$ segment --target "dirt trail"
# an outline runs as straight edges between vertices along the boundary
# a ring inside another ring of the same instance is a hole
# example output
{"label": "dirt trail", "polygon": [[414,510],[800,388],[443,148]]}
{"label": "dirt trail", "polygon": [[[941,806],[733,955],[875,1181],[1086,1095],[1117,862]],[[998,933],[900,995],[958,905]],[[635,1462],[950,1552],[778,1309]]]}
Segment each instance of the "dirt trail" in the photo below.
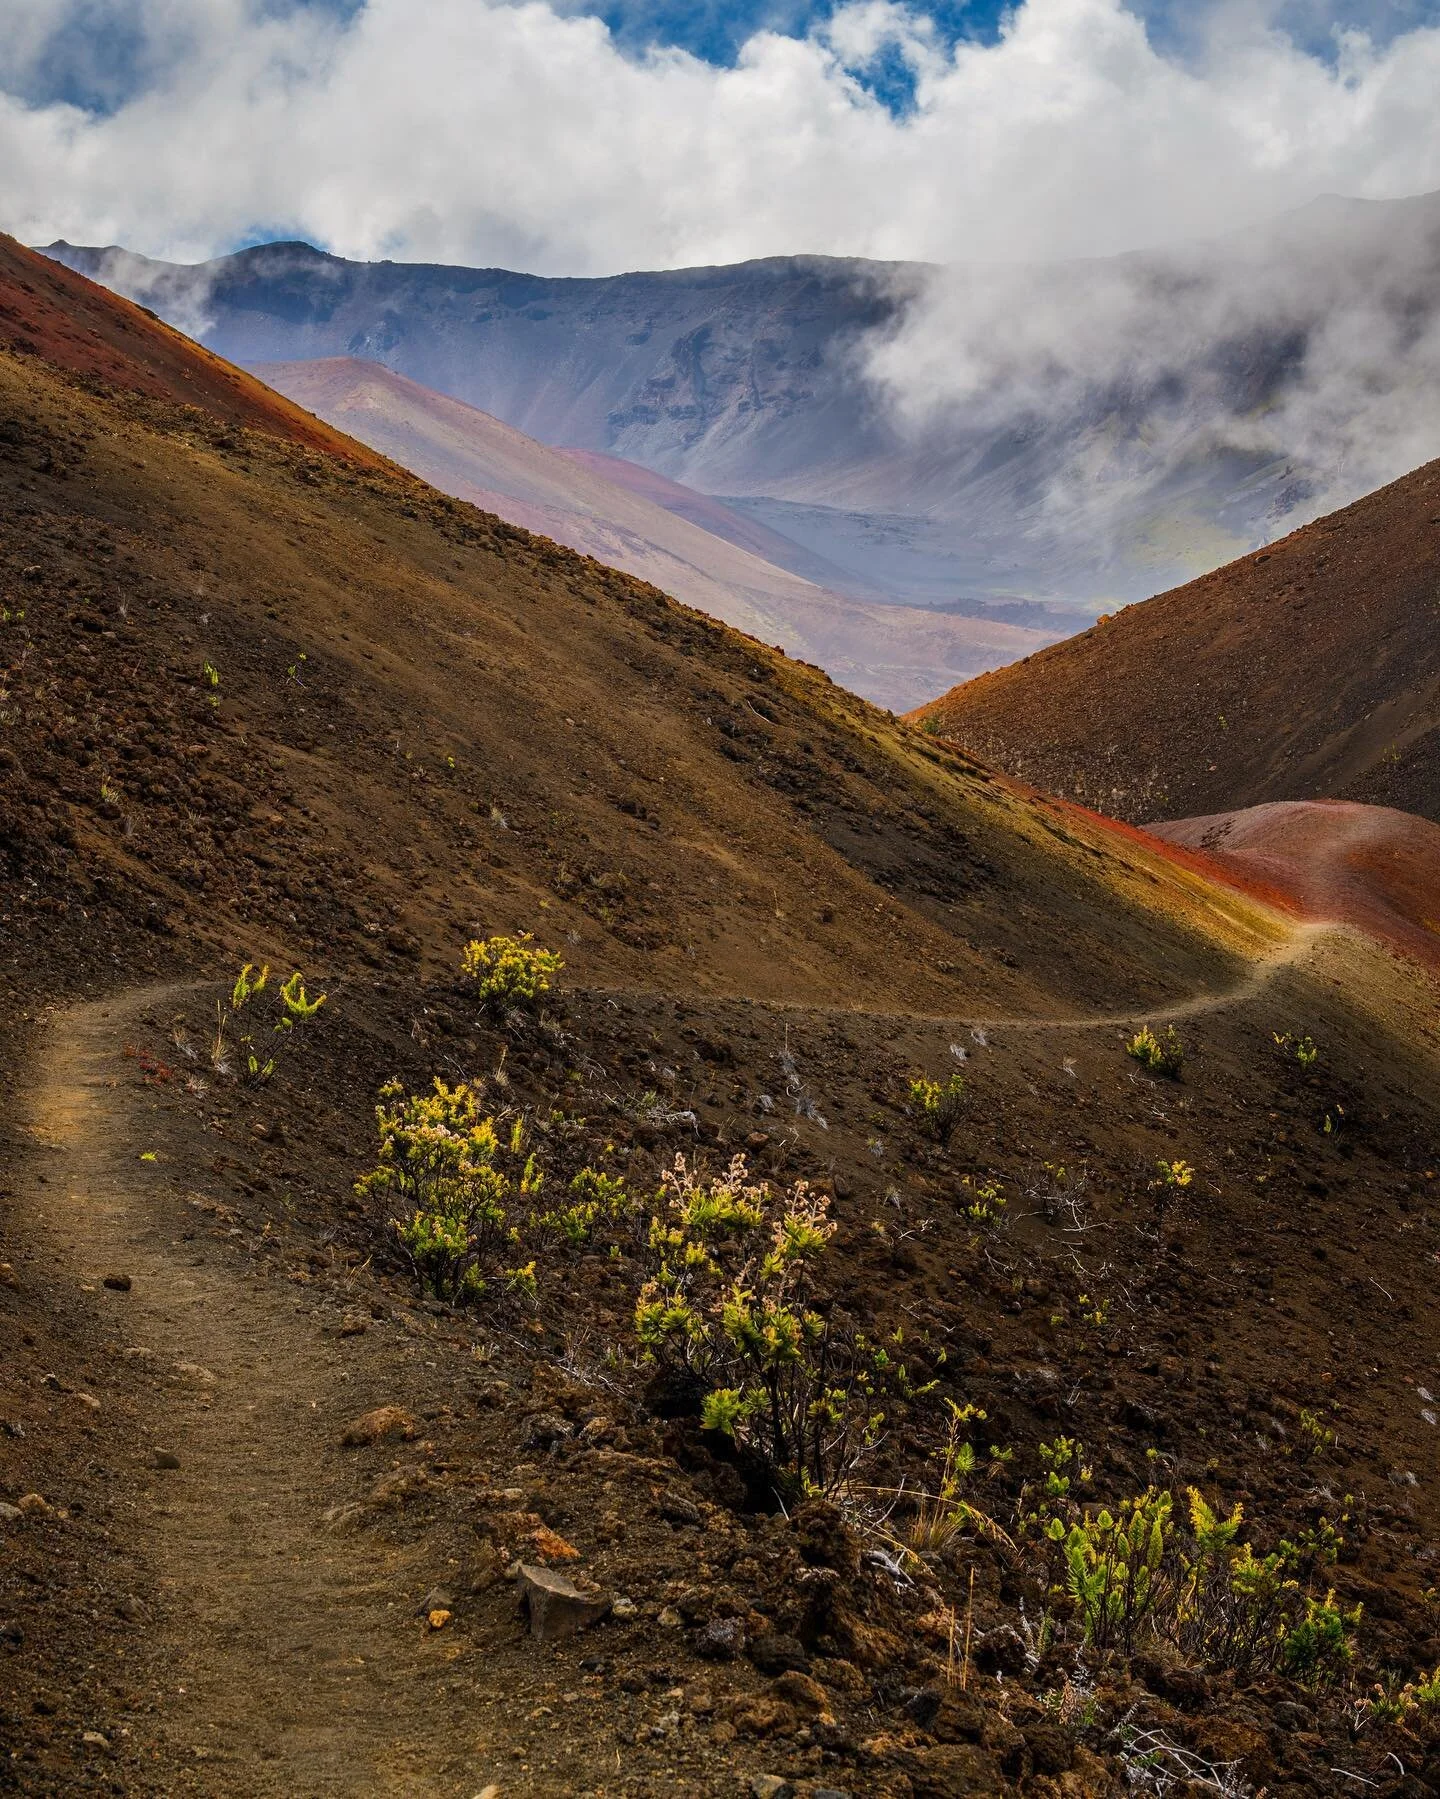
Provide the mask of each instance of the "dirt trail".
{"label": "dirt trail", "polygon": [[[40,1180],[30,1182],[35,1224],[70,1254],[81,1280],[98,1283],[107,1271],[131,1275],[130,1293],[106,1293],[117,1335],[171,1393],[130,1443],[112,1443],[111,1455],[140,1486],[139,1549],[166,1601],[156,1628],[166,1655],[157,1790],[259,1796],[471,1795],[487,1785],[486,1768],[466,1749],[463,1711],[436,1732],[444,1649],[425,1640],[398,1555],[325,1525],[324,1511],[349,1492],[358,1473],[337,1443],[338,1424],[381,1397],[407,1346],[363,1342],[342,1359],[303,1299],[208,1240],[185,1196],[194,1187],[194,1152],[167,1154],[167,1110],[140,1104],[123,1045],[142,1014],[192,995],[193,989],[151,988],[55,1015],[27,1119]],[[179,1469],[154,1468],[157,1449],[178,1456]]]}

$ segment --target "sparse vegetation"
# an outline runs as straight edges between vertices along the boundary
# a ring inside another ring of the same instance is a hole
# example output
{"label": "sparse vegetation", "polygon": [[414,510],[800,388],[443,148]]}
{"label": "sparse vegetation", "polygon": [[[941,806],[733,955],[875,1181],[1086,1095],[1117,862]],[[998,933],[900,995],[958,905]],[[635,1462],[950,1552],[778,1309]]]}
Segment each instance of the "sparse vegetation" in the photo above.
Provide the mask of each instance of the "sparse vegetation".
{"label": "sparse vegetation", "polygon": [[[210,1063],[215,1074],[224,1075],[238,1070],[241,1079],[251,1086],[263,1086],[276,1073],[278,1044],[296,1029],[312,1022],[329,997],[323,993],[311,999],[306,990],[302,974],[298,970],[276,988],[270,989],[268,964],[256,971],[254,964],[246,963],[237,977],[227,998],[216,1001],[216,1028],[211,1042]],[[254,1025],[252,1007],[268,989],[279,997],[279,1011],[267,1029]]]}
{"label": "sparse vegetation", "polygon": [[550,988],[552,979],[564,965],[558,953],[534,947],[531,933],[522,933],[516,937],[500,935],[467,943],[462,958],[462,972],[474,982],[477,994],[486,1011],[499,1018],[513,1010],[532,1008]]}
{"label": "sparse vegetation", "polygon": [[965,1096],[965,1081],[959,1073],[952,1073],[944,1083],[920,1075],[910,1079],[908,1090],[909,1105],[921,1128],[943,1145],[947,1146],[961,1118]]}
{"label": "sparse vegetation", "polygon": [[816,1269],[834,1233],[826,1199],[802,1182],[783,1194],[750,1180],[744,1157],[736,1156],[722,1175],[707,1178],[678,1157],[664,1179],[665,1211],[651,1221],[650,1244],[653,1269],[635,1304],[635,1332],[643,1357],[690,1378],[702,1425],[736,1441],[760,1459],[783,1495],[828,1491],[844,1481],[881,1431],[884,1393],[907,1385],[903,1363],[816,1305]]}
{"label": "sparse vegetation", "polygon": [[1294,1060],[1307,1073],[1319,1061],[1319,1050],[1310,1036],[1304,1035],[1297,1037],[1290,1034],[1272,1033],[1273,1041],[1284,1057]]}
{"label": "sparse vegetation", "polygon": [[521,1238],[514,1216],[525,1217],[538,1199],[544,1178],[527,1146],[523,1121],[516,1119],[506,1129],[484,1113],[479,1093],[466,1083],[449,1086],[436,1078],[433,1093],[407,1094],[398,1081],[384,1086],[375,1112],[380,1142],[378,1165],[355,1185],[358,1195],[381,1195],[400,1208],[392,1226],[422,1285],[440,1297],[458,1302],[479,1298],[495,1278],[533,1297],[536,1267],[505,1265]]}
{"label": "sparse vegetation", "polygon": [[1127,1053],[1150,1072],[1171,1079],[1180,1079],[1185,1054],[1182,1042],[1173,1025],[1167,1026],[1163,1036],[1158,1035],[1146,1024],[1126,1044]]}

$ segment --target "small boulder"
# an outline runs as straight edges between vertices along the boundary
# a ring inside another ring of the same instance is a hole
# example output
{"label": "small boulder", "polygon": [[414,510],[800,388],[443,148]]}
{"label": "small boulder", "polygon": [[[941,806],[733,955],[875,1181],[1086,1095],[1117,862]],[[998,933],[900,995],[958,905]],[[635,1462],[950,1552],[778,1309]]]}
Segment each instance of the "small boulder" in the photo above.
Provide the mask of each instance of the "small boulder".
{"label": "small boulder", "polygon": [[972,1655],[975,1665],[985,1673],[994,1674],[1018,1675],[1025,1670],[1027,1659],[1025,1643],[1019,1632],[1010,1625],[1002,1624],[981,1635],[973,1645]]}
{"label": "small boulder", "polygon": [[795,1799],[795,1788],[792,1782],[782,1777],[768,1774],[756,1775],[752,1780],[750,1790],[753,1799]]}
{"label": "small boulder", "polygon": [[760,1672],[774,1676],[790,1670],[808,1672],[809,1662],[803,1647],[795,1637],[770,1629],[759,1634],[749,1647],[750,1660]]}
{"label": "small boulder", "polygon": [[801,1714],[817,1716],[830,1712],[829,1699],[823,1687],[809,1675],[795,1669],[782,1674],[772,1682],[769,1691],[773,1696],[791,1705]]}
{"label": "small boulder", "polygon": [[544,1567],[520,1564],[516,1576],[520,1597],[527,1608],[532,1636],[543,1642],[562,1639],[590,1626],[610,1613],[614,1601],[599,1592],[584,1592],[566,1577]]}
{"label": "small boulder", "polygon": [[341,1444],[348,1447],[371,1446],[385,1441],[412,1440],[418,1435],[418,1428],[409,1413],[400,1407],[391,1405],[374,1408],[351,1421],[341,1433]]}
{"label": "small boulder", "polygon": [[51,1515],[53,1508],[40,1494],[33,1492],[21,1496],[17,1503],[19,1514],[27,1518],[47,1517]]}

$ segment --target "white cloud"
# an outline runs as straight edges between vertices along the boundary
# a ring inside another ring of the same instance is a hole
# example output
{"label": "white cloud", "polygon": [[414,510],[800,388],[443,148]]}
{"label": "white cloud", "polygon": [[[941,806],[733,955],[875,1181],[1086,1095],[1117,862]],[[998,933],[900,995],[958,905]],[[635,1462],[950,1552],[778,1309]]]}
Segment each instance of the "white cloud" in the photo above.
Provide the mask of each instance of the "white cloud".
{"label": "white cloud", "polygon": [[[1440,31],[1415,28],[1378,47],[1352,33],[1329,63],[1301,51],[1253,5],[1226,7],[1182,65],[1157,53],[1140,19],[1116,0],[1024,0],[997,44],[943,50],[925,19],[885,0],[862,0],[804,38],[757,33],[731,68],[716,68],[673,50],[627,57],[597,21],[536,0],[368,0],[350,20],[246,0],[210,0],[199,10],[153,0],[12,0],[0,31],[0,67],[13,92],[0,98],[3,223],[26,240],[119,241],[152,254],[202,258],[249,234],[294,233],[348,255],[440,259],[581,274],[803,251],[953,261],[1062,258],[1211,233],[1335,190],[1377,196],[1440,187],[1434,96],[1440,89]],[[51,33],[81,18],[124,26],[146,79],[135,96],[104,117],[22,98]],[[918,81],[914,111],[895,119],[866,93],[856,71],[887,45],[907,59]]]}

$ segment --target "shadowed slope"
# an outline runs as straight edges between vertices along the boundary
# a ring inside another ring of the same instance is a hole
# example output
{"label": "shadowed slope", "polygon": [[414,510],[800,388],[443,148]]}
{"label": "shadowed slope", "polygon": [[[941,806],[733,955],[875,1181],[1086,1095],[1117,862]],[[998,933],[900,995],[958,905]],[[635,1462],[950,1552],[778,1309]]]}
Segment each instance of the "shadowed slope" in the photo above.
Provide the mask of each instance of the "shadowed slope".
{"label": "shadowed slope", "polygon": [[1213,574],[1126,610],[1076,638],[958,688],[915,714],[917,721],[1027,780],[1131,821],[1220,811],[1280,799],[1337,798],[1381,802],[1440,820],[1440,463],[1431,463],[1347,508]]}

